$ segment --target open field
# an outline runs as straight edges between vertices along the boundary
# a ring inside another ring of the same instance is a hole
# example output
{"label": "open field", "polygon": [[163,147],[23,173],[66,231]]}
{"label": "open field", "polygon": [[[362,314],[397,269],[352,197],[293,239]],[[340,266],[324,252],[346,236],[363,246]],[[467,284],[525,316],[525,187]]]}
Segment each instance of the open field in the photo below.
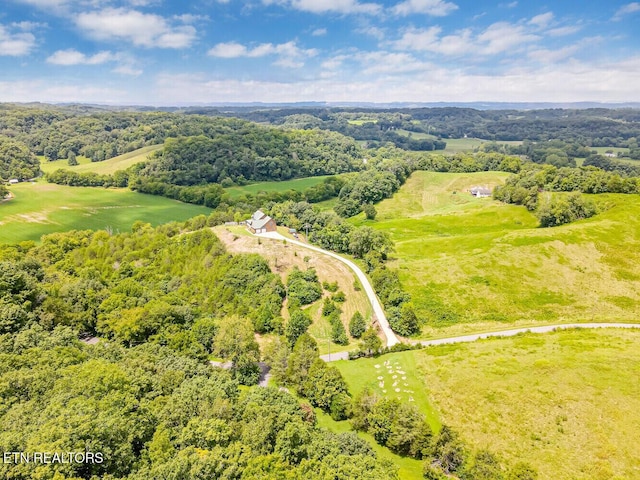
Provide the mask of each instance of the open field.
{"label": "open field", "polygon": [[421,132],[414,132],[407,130],[401,129],[397,129],[393,132],[405,136],[410,137],[416,140],[425,140],[423,139],[435,140],[438,138],[437,136]]}
{"label": "open field", "polygon": [[[491,142],[490,140],[486,140],[474,138],[461,138],[457,139],[447,138],[442,139],[446,142],[445,152],[452,153],[467,151],[472,151],[476,148],[485,143]],[[521,141],[498,141],[495,143],[501,144],[514,145],[518,145],[522,143]]]}
{"label": "open field", "polygon": [[506,339],[495,339],[465,344],[434,347],[406,354],[413,355],[427,395],[440,414],[442,422],[452,426],[472,448],[487,448],[509,462],[526,461],[538,469],[541,480],[563,480],[640,479],[640,458],[637,454],[637,447],[640,442],[640,385],[636,379],[640,367],[640,332],[614,329],[560,331],[542,335],[528,334]]}
{"label": "open field", "polygon": [[385,355],[378,358],[364,358],[354,361],[342,360],[331,364],[339,369],[347,382],[351,393],[355,396],[367,388],[383,396],[396,397],[404,403],[413,403],[425,415],[432,429],[438,430],[442,424],[438,413],[431,404],[425,390],[422,375],[417,368],[415,352],[409,351]]}
{"label": "open field", "polygon": [[211,209],[183,203],[162,197],[142,194],[123,189],[109,189],[85,187],[72,187],[43,183],[23,183],[9,187],[14,198],[0,204],[0,243],[11,243],[27,240],[39,240],[42,235],[62,231],[77,229],[104,229],[109,227],[114,231],[128,231],[135,221],[140,220],[156,225],[172,221],[182,221],[200,214],[208,214]]}
{"label": "open field", "polygon": [[394,197],[377,204],[378,218],[367,222],[361,214],[354,222],[390,232],[397,251],[391,265],[399,268],[401,281],[412,297],[418,316],[426,321],[422,337],[435,337],[501,329],[533,324],[590,321],[608,322],[619,321],[637,322],[640,313],[640,198],[635,195],[599,195],[591,197],[600,204],[607,204],[607,210],[589,219],[559,227],[539,229],[535,217],[523,207],[503,204],[490,198],[476,199],[465,191],[472,185],[495,185],[507,178],[505,173],[487,172],[468,174],[416,172]]}
{"label": "open field", "polygon": [[229,194],[231,198],[238,198],[244,195],[250,194],[253,195],[263,192],[281,192],[291,190],[301,191],[321,183],[331,175],[326,176],[320,176],[308,177],[284,181],[261,182],[242,186],[237,186],[225,188],[225,192]]}
{"label": "open field", "polygon": [[52,172],[58,169],[68,169],[77,172],[94,172],[100,174],[111,174],[119,170],[124,170],[135,164],[146,160],[149,154],[157,150],[161,149],[164,145],[147,146],[137,150],[99,162],[91,162],[88,158],[82,157],[77,158],[79,165],[70,167],[65,159],[58,160],[51,162],[41,160],[41,170],[46,173]]}
{"label": "open field", "polygon": [[[228,227],[220,226],[213,229],[216,234],[225,244],[229,252],[236,253],[256,253],[262,255],[270,264],[272,271],[279,273],[284,283],[290,270],[295,266],[303,270],[311,267],[315,268],[320,282],[337,282],[340,290],[346,294],[346,302],[338,304],[342,311],[341,317],[348,335],[348,323],[355,310],[359,311],[369,320],[372,313],[371,306],[363,290],[355,291],[354,286],[355,274],[344,264],[328,256],[291,244],[286,245],[281,241],[264,238],[259,238],[252,235],[243,227]],[[313,319],[313,324],[309,327],[309,331],[318,342],[320,354],[324,354],[356,349],[359,342],[352,339],[350,345],[342,346],[330,342],[331,328],[326,318],[321,315],[322,305],[322,298],[313,304],[305,308]],[[279,232],[286,236],[287,228],[280,227]],[[283,307],[283,316],[287,318],[287,310]],[[325,291],[324,296],[332,295]]]}

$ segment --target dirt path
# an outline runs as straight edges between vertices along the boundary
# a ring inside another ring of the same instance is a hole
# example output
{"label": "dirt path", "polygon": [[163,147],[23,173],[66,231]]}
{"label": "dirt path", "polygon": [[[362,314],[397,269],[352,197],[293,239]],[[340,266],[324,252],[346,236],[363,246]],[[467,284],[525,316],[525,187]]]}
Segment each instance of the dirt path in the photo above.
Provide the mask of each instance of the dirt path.
{"label": "dirt path", "polygon": [[527,327],[486,333],[474,334],[432,340],[414,341],[411,343],[419,343],[425,346],[470,342],[491,337],[508,337],[527,332],[534,333],[547,333],[556,330],[579,328],[640,328],[640,324],[618,323],[575,323],[571,324],[565,324]]}
{"label": "dirt path", "polygon": [[374,317],[377,321],[386,338],[386,345],[390,347],[400,342],[390,327],[382,306],[376,295],[374,290],[367,277],[361,269],[353,262],[333,252],[302,242],[288,238],[276,232],[269,232],[263,234],[255,235],[264,238],[268,238],[276,240],[286,240],[288,243],[297,245],[332,257],[347,265],[356,275],[361,283],[366,294],[371,304],[374,313]]}

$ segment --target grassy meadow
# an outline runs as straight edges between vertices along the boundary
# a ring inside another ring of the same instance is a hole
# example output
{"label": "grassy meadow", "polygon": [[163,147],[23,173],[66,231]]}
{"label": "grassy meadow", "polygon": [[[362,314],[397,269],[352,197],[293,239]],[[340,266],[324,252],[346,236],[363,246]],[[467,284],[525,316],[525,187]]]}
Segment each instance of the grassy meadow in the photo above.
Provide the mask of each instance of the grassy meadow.
{"label": "grassy meadow", "polygon": [[133,223],[138,220],[156,225],[172,221],[182,221],[200,214],[208,214],[211,210],[204,207],[187,204],[162,197],[142,194],[123,189],[109,189],[85,187],[71,187],[37,182],[39,183],[23,183],[9,187],[14,198],[0,203],[0,243],[12,243],[28,240],[38,241],[42,235],[62,231],[77,229],[104,229],[109,227],[114,231],[128,231]]}
{"label": "grassy meadow", "polygon": [[237,186],[225,188],[225,191],[229,194],[231,198],[235,199],[248,194],[254,195],[263,192],[279,192],[291,190],[301,191],[321,183],[330,176],[314,176],[312,177],[308,177],[283,181],[260,182],[243,186]]}
{"label": "grassy meadow", "polygon": [[526,461],[537,469],[541,480],[569,479],[574,480],[627,480],[640,478],[640,456],[636,453],[640,440],[640,384],[637,380],[640,369],[640,331],[618,329],[599,329],[595,330],[567,330],[542,335],[528,334],[510,338],[494,339],[472,343],[433,347],[406,354],[413,355],[426,394],[441,416],[443,423],[451,425],[472,448],[487,448],[509,462]]}
{"label": "grassy meadow", "polygon": [[80,156],[77,157],[79,165],[71,167],[68,164],[67,159],[63,159],[54,161],[47,161],[41,158],[41,170],[45,173],[49,173],[59,169],[66,169],[81,173],[92,172],[100,174],[111,174],[119,170],[124,170],[135,164],[146,160],[149,154],[157,150],[161,149],[164,145],[154,145],[141,148],[140,149],[99,162],[91,162],[88,158]]}
{"label": "grassy meadow", "polygon": [[473,185],[496,186],[508,176],[504,173],[486,172],[463,174],[416,172],[394,197],[377,204],[378,215],[375,221],[366,221],[362,213],[353,222],[389,232],[397,247],[391,265],[399,269],[401,281],[412,297],[418,316],[425,320],[424,337],[446,336],[476,331],[498,330],[520,325],[585,321],[637,321],[640,311],[640,197],[636,195],[596,195],[592,197],[605,211],[589,219],[554,228],[538,228],[536,218],[522,206],[504,204],[488,198],[476,199],[466,191]]}

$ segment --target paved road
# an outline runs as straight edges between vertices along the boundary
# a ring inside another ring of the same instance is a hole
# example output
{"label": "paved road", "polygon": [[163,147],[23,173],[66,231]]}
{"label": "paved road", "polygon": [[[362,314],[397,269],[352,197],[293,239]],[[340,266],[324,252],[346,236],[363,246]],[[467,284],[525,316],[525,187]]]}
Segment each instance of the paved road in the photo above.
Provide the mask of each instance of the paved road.
{"label": "paved road", "polygon": [[367,277],[361,269],[353,262],[335,253],[312,245],[288,238],[276,232],[268,232],[261,234],[257,234],[257,236],[281,240],[285,240],[289,243],[297,245],[335,258],[348,266],[352,270],[353,270],[360,281],[372,306],[374,314],[387,340],[387,346],[390,347],[400,342],[390,327],[382,306],[373,289]]}
{"label": "paved road", "polygon": [[322,355],[320,355],[320,358],[326,362],[336,361],[341,360],[348,360],[348,352],[344,351],[346,352],[339,352]]}

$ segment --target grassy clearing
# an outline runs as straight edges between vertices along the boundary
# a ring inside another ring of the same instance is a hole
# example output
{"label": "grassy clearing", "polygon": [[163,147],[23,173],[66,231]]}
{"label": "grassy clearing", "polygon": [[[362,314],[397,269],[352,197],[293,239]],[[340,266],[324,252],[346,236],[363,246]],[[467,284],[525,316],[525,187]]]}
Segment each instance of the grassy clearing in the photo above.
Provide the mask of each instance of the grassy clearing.
{"label": "grassy clearing", "polygon": [[398,129],[393,131],[396,133],[405,136],[410,137],[416,140],[424,140],[426,139],[431,140],[435,140],[439,138],[437,136],[421,132],[414,132],[407,130],[402,129]]}
{"label": "grassy clearing", "polygon": [[277,182],[261,182],[243,186],[226,187],[225,191],[234,199],[249,194],[253,195],[264,192],[279,192],[291,190],[301,191],[321,183],[330,176],[316,176],[310,177]]}
{"label": "grassy clearing", "polygon": [[637,321],[640,311],[640,197],[633,195],[604,195],[592,196],[598,203],[607,204],[608,210],[590,219],[559,227],[540,229],[534,216],[523,207],[503,204],[489,198],[477,199],[464,192],[472,185],[494,185],[503,181],[507,174],[490,172],[463,174],[416,172],[394,197],[377,205],[378,218],[367,222],[361,214],[354,222],[390,232],[396,246],[396,259],[390,263],[399,269],[401,280],[412,296],[418,315],[426,321],[424,336],[443,336],[478,331],[502,329],[524,324],[584,321]]}
{"label": "grassy clearing", "polygon": [[[372,309],[364,291],[354,289],[355,274],[344,264],[328,256],[291,244],[286,244],[282,241],[265,238],[261,239],[252,235],[243,227],[228,227],[220,226],[213,229],[216,234],[225,244],[228,250],[233,253],[257,253],[263,256],[268,262],[272,270],[280,275],[284,283],[291,269],[295,266],[303,270],[309,268],[315,268],[320,282],[337,282],[340,291],[345,293],[346,301],[338,305],[342,311],[341,318],[348,334],[348,323],[355,311],[359,311],[369,320],[372,315]],[[317,340],[320,354],[333,353],[340,351],[355,350],[358,346],[358,342],[354,339],[346,346],[336,345],[330,341],[331,328],[326,318],[321,315],[322,299],[305,308],[312,318],[313,323],[309,328],[309,333]],[[280,227],[279,232],[284,235],[288,235],[286,228]],[[283,309],[283,317],[287,317],[286,309]],[[330,292],[325,291],[324,296],[331,296]]]}
{"label": "grassy clearing", "polygon": [[[478,147],[485,143],[490,143],[490,140],[486,140],[474,138],[458,138],[460,139],[445,138],[446,144],[445,152],[451,153],[455,153],[467,151],[472,151]],[[521,141],[497,141],[496,143],[500,144],[513,145],[518,145],[522,143]]]}
{"label": "grassy clearing", "polygon": [[441,425],[439,415],[430,403],[425,391],[422,377],[417,368],[415,353],[410,351],[391,354],[376,358],[364,358],[352,361],[343,360],[333,363],[341,372],[348,384],[351,392],[354,396],[368,388],[377,393],[384,396],[393,396],[406,403],[414,403],[426,417],[433,430],[438,430]]}
{"label": "grassy clearing", "polygon": [[70,187],[44,183],[23,183],[9,187],[14,198],[0,204],[0,243],[11,243],[27,240],[39,240],[42,235],[62,231],[77,229],[104,229],[109,227],[114,231],[128,231],[133,223],[138,220],[156,225],[172,221],[182,221],[200,214],[208,214],[211,209],[183,203],[162,197],[141,194],[123,189],[109,189],[85,187]]}
{"label": "grassy clearing", "polygon": [[608,329],[604,330],[571,330],[542,335],[529,334],[506,339],[495,339],[472,343],[436,347],[408,353],[415,356],[427,394],[440,413],[443,421],[461,433],[462,438],[474,448],[488,448],[509,462],[526,461],[538,469],[541,479],[564,479],[587,480],[640,478],[640,458],[637,454],[637,446],[640,442],[640,385],[636,379],[640,367],[640,332]]}
{"label": "grassy clearing", "polygon": [[77,157],[79,165],[70,167],[65,159],[48,162],[41,158],[41,170],[46,173],[52,172],[58,169],[67,169],[81,173],[92,172],[100,174],[111,174],[119,170],[124,170],[135,164],[146,160],[149,154],[157,150],[161,149],[164,145],[152,145],[100,162],[91,162],[90,159],[81,156]]}

